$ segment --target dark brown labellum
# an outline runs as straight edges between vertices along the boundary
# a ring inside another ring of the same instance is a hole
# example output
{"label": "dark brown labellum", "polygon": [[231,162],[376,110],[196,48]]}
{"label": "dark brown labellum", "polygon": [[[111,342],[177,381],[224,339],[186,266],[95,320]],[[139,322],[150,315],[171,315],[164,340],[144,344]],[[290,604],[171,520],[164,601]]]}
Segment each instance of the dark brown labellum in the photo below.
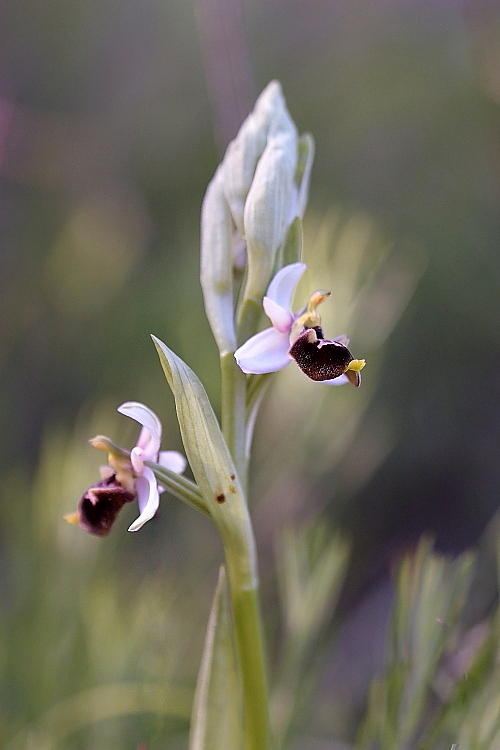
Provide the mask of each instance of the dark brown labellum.
{"label": "dark brown labellum", "polygon": [[334,379],[345,373],[349,364],[353,359],[349,350],[342,344],[336,341],[326,340],[317,336],[317,331],[308,329],[302,333],[289,350],[290,354],[304,373],[314,381],[322,381]]}
{"label": "dark brown labellum", "polygon": [[78,508],[79,523],[82,528],[89,533],[98,536],[103,537],[108,535],[123,505],[136,499],[136,495],[128,491],[116,481],[116,475],[112,473],[110,477],[89,488],[81,498]]}

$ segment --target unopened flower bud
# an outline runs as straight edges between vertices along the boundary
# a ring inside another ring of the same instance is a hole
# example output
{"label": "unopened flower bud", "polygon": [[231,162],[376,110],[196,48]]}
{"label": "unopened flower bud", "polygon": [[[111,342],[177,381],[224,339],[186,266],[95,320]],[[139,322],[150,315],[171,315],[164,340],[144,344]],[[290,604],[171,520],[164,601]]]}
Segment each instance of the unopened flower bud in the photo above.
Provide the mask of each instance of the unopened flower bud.
{"label": "unopened flower bud", "polygon": [[258,164],[245,206],[244,225],[248,259],[248,273],[244,296],[248,298],[258,299],[262,297],[267,287],[273,268],[277,250],[283,242],[289,225],[292,202],[294,194],[294,177],[297,160],[297,139],[290,134],[281,132],[269,140]]}
{"label": "unopened flower bud", "polygon": [[243,123],[236,137],[228,146],[222,165],[224,191],[236,226],[240,234],[244,237],[244,212],[245,204],[254,176],[257,164],[265,148],[269,137],[273,137],[279,132],[290,132],[297,137],[295,127],[287,110],[280,84],[276,81],[271,81],[259,97],[252,112]]}
{"label": "unopened flower bud", "polygon": [[221,167],[219,167],[209,185],[203,202],[201,222],[201,270],[200,277],[204,298],[206,314],[219,349],[221,353],[234,351],[236,344],[234,323],[233,280],[233,244],[235,239],[230,210],[223,191]]}
{"label": "unopened flower bud", "polygon": [[[257,329],[260,303],[274,270],[299,261],[302,246],[300,222],[307,202],[310,172],[314,155],[314,141],[308,134],[299,137],[296,127],[287,109],[280,84],[273,80],[260,95],[251,114],[247,117],[236,137],[229,145],[222,163],[207,192],[202,217],[202,281],[208,317],[221,353],[235,349],[233,324],[234,312],[231,281],[236,267],[241,270],[241,260],[246,261],[246,275],[239,299],[237,315],[238,338],[249,336]],[[226,203],[221,198],[221,189]]]}

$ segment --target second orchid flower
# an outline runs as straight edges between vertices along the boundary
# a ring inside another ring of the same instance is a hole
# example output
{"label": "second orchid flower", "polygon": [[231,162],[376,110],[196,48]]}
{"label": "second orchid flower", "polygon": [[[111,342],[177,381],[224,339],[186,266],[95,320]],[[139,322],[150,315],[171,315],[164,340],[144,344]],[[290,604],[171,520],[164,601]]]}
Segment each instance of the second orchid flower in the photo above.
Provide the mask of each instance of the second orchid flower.
{"label": "second orchid flower", "polygon": [[152,469],[144,465],[146,461],[155,462],[175,473],[181,474],[186,467],[186,458],[176,451],[160,451],[162,428],[161,423],[156,414],[143,404],[136,402],[126,402],[117,408],[118,412],[135,420],[142,426],[137,442],[130,452],[121,449],[105,436],[98,436],[89,441],[94,447],[108,452],[108,466],[101,467],[101,481],[88,489],[83,495],[76,512],[65,517],[67,521],[79,525],[89,533],[98,536],[107,536],[124,504],[137,500],[140,514],[130,526],[128,531],[137,531],[154,516],[159,506],[159,495],[163,490],[158,484]]}

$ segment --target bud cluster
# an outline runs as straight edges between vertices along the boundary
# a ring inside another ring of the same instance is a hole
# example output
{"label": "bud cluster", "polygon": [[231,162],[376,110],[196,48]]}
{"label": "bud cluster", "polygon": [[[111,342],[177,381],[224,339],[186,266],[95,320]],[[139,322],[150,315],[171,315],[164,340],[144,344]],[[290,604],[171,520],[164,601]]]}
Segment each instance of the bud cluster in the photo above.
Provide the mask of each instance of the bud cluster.
{"label": "bud cluster", "polygon": [[[234,140],[229,144],[224,158],[209,186],[203,202],[201,224],[201,280],[207,316],[221,354],[236,351],[238,337],[237,322],[239,320],[240,336],[246,338],[255,333],[258,323],[257,308],[260,316],[261,302],[273,273],[289,262],[300,260],[300,232],[291,232],[295,220],[302,217],[306,206],[314,149],[312,137],[306,134],[300,137],[288,111],[279,82],[273,81],[265,89]],[[234,283],[243,269],[245,274],[236,310]],[[288,233],[293,237],[292,257],[284,259]]]}

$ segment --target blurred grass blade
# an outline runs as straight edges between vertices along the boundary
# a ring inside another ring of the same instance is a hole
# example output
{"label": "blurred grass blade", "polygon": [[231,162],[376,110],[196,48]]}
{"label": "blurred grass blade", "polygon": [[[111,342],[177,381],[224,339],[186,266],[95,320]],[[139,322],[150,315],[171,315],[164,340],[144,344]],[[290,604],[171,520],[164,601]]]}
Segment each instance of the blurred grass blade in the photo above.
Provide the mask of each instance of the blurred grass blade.
{"label": "blurred grass blade", "polygon": [[403,558],[398,574],[396,598],[393,610],[388,641],[387,667],[384,676],[374,681],[370,690],[367,713],[355,746],[357,750],[382,747],[386,750],[398,750],[402,747],[413,747],[418,737],[420,747],[426,747],[421,735],[423,725],[428,727],[430,716],[437,711],[433,685],[444,655],[458,636],[458,622],[469,588],[471,577],[473,556],[467,552],[453,561],[433,553],[431,540],[423,538],[414,553]]}
{"label": "blurred grass blade", "polygon": [[[497,605],[490,619],[478,622],[462,634],[458,642],[447,656],[434,683],[435,688],[445,702],[432,727],[428,737],[422,746],[422,750],[433,750],[438,740],[446,735],[457,742],[457,747],[473,750],[497,750],[500,746],[500,611]],[[498,520],[493,520],[491,527],[493,534],[493,543],[497,548],[498,559],[500,560],[500,540]],[[500,568],[496,590],[500,591]]]}
{"label": "blurred grass blade", "polygon": [[457,741],[458,746],[472,750],[497,750],[500,745],[500,615],[498,610],[490,623],[482,622],[467,631],[442,668],[435,682],[442,696],[444,686],[446,693],[443,697],[445,702],[430,731],[421,746],[422,750],[433,750],[440,738],[447,736]]}
{"label": "blurred grass blade", "polygon": [[219,750],[223,748],[230,750],[240,750],[243,746],[241,688],[233,641],[229,599],[225,569],[221,566],[208,623],[203,655],[196,688],[192,717],[189,746],[189,750]]}
{"label": "blurred grass blade", "polygon": [[455,627],[467,595],[472,573],[472,554],[465,554],[456,560],[449,560],[433,553],[431,540],[423,538],[414,555],[406,558],[401,565],[398,578],[398,596],[390,637],[393,663],[398,661],[411,667],[411,672],[406,680],[399,702],[400,707],[398,720],[400,737],[411,737],[415,731],[426,705],[433,676],[435,675],[449,637],[449,630]]}
{"label": "blurred grass blade", "polygon": [[333,613],[344,578],[348,559],[349,545],[338,536],[332,536],[323,524],[298,532],[288,529],[282,534],[277,553],[280,590],[285,624],[285,630],[278,677],[272,697],[272,713],[275,724],[278,747],[283,747],[294,724],[299,723],[301,710],[303,711],[308,698],[308,688],[312,683],[313,674],[318,666],[316,660],[318,642]]}
{"label": "blurred grass blade", "polygon": [[1,746],[9,750],[59,750],[74,746],[68,739],[90,725],[116,718],[149,713],[175,717],[182,721],[187,719],[192,694],[187,690],[166,684],[149,684],[128,682],[104,685],[84,691],[58,702],[43,714],[37,725],[24,729],[8,744]]}

